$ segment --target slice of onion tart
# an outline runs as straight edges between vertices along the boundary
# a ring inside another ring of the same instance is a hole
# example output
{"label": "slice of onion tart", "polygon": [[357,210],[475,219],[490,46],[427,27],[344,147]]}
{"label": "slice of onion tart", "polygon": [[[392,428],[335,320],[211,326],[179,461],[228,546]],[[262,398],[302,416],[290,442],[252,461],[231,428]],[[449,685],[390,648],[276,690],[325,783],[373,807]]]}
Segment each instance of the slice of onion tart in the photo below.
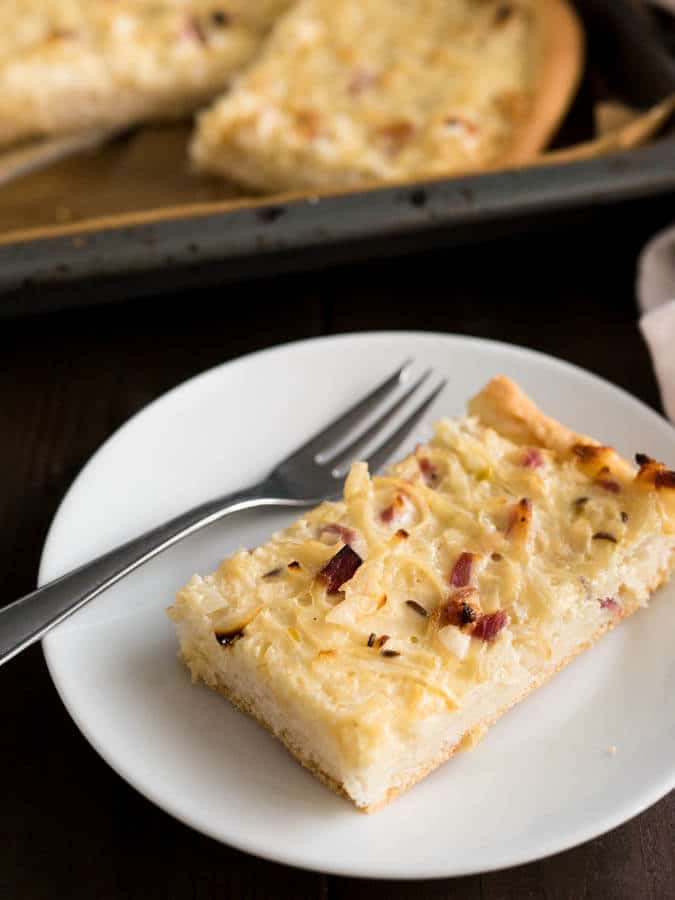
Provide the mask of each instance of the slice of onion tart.
{"label": "slice of onion tart", "polygon": [[300,0],[276,25],[259,58],[242,75],[233,90],[200,117],[191,152],[199,168],[228,176],[263,191],[332,189],[447,175],[527,162],[545,147],[572,99],[583,66],[584,46],[582,27],[567,0],[412,0],[396,4],[383,0]]}
{"label": "slice of onion tart", "polygon": [[340,502],[325,502],[255,550],[236,553],[210,575],[193,577],[179,593],[169,614],[177,626],[181,654],[191,673],[268,727],[308,769],[363,810],[375,810],[480,736],[487,726],[627,616],[631,616],[668,577],[675,563],[675,472],[641,454],[635,467],[611,448],[572,431],[542,413],[511,380],[497,376],[469,404],[469,416],[438,421],[433,439],[379,477],[371,477],[364,463],[353,464]]}

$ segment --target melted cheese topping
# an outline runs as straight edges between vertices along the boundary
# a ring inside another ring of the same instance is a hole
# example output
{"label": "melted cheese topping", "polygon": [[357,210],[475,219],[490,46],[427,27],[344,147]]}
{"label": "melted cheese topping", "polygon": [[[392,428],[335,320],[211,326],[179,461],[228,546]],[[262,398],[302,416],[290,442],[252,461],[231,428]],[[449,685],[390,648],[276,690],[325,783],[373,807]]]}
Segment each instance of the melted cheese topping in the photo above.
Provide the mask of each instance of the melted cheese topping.
{"label": "melted cheese topping", "polygon": [[[608,448],[591,448],[591,459],[572,451],[560,457],[546,449],[519,446],[471,417],[438,422],[434,439],[380,477],[371,478],[364,463],[355,463],[345,484],[343,502],[325,502],[254,551],[240,551],[207,577],[195,576],[179,595],[171,616],[178,622],[194,619],[220,639],[230,666],[246,659],[279,693],[303,702],[315,718],[341,734],[346,751],[367,759],[387,731],[405,737],[424,720],[470,701],[471,692],[488,682],[506,684],[546,665],[561,629],[578,620],[587,638],[647,597],[655,573],[666,571],[674,550],[672,496],[641,483],[630,466]],[[322,570],[343,546],[345,538],[363,561],[337,594],[329,594]],[[449,623],[439,613],[459,596],[469,596],[475,611],[474,621]],[[500,611],[502,628],[489,640],[480,626]]]}
{"label": "melted cheese topping", "polygon": [[290,0],[229,0],[225,3],[210,0],[48,0],[4,0],[0,5],[0,141],[39,134],[155,116],[181,115],[222,91],[235,68],[247,63],[278,14],[289,6]]}
{"label": "melted cheese topping", "polygon": [[534,65],[534,0],[505,3],[500,0],[422,0],[393,4],[379,0],[302,0],[278,23],[260,59],[243,75],[234,91],[201,117],[194,147],[195,158],[202,167],[225,172],[262,189],[320,187],[445,174],[483,167],[500,156],[509,143],[515,125],[528,116]]}

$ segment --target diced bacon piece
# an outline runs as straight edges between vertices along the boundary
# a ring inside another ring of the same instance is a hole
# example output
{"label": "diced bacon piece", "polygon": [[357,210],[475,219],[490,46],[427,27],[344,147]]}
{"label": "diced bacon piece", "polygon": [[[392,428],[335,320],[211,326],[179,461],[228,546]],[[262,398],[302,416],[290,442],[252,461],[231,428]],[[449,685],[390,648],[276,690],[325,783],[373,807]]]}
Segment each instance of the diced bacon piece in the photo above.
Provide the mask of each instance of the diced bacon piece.
{"label": "diced bacon piece", "polygon": [[319,573],[326,581],[326,587],[329,594],[337,593],[345,582],[351,579],[356,571],[362,563],[362,559],[349,545],[345,545],[336,555],[332,557],[329,561]]}
{"label": "diced bacon piece", "polygon": [[438,469],[422,451],[419,446],[416,450],[416,458],[424,481],[427,486],[433,487],[438,483],[439,477]]}
{"label": "diced bacon piece", "polygon": [[453,567],[450,579],[451,586],[459,588],[467,586],[470,583],[475,554],[468,552],[462,552],[456,561]]}
{"label": "diced bacon piece", "polygon": [[541,467],[544,463],[544,456],[539,448],[528,448],[524,451],[521,463],[522,466],[532,468],[536,468]]}
{"label": "diced bacon piece", "polygon": [[615,598],[611,597],[607,597],[603,598],[599,598],[600,608],[610,610],[614,612],[619,612],[621,609],[621,605]]}
{"label": "diced bacon piece", "polygon": [[474,628],[472,635],[487,642],[492,642],[506,625],[508,620],[508,616],[505,610],[498,610],[496,612],[484,615],[480,618]]}
{"label": "diced bacon piece", "polygon": [[351,545],[354,541],[356,537],[355,531],[350,527],[336,523],[329,523],[321,527],[320,535],[323,535],[324,533],[337,535],[342,539],[345,544]]}

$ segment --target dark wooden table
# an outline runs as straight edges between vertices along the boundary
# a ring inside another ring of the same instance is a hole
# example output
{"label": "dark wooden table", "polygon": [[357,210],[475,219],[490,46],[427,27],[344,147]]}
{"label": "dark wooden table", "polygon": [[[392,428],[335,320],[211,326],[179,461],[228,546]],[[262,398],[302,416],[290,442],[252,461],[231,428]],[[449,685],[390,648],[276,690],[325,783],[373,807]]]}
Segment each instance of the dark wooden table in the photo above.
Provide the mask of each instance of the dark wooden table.
{"label": "dark wooden table", "polygon": [[[130,415],[177,383],[210,366],[259,348],[302,337],[361,329],[412,328],[472,334],[524,344],[568,359],[612,380],[658,408],[658,395],[645,348],[637,332],[633,290],[636,255],[647,237],[671,218],[675,205],[672,197],[587,216],[563,229],[470,248],[442,249],[330,271],[272,278],[181,295],[0,322],[0,541],[2,564],[1,604],[33,588],[43,539],[60,499],[87,458]],[[93,751],[63,709],[48,676],[39,646],[0,668],[2,800],[0,819],[0,897],[15,900],[66,897],[76,900],[175,898],[417,898],[671,898],[675,896],[675,794],[604,837],[538,863],[487,875],[421,883],[357,881],[304,872],[261,861],[211,841],[169,818],[129,787]]]}

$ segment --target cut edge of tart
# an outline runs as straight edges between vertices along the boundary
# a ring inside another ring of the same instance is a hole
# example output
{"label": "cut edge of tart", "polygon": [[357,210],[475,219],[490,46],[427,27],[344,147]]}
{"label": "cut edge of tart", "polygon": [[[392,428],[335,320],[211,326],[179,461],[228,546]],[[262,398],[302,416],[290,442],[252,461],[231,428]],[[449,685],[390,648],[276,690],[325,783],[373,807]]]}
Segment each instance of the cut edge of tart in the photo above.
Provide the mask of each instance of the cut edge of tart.
{"label": "cut edge of tart", "polygon": [[499,375],[469,402],[469,416],[437,422],[435,437],[381,476],[371,478],[364,463],[355,463],[346,482],[343,501],[322,503],[254,551],[243,550],[223,562],[213,575],[192,577],[168,613],[177,626],[181,655],[192,674],[261,722],[315,775],[362,810],[373,811],[428,774],[458,750],[472,746],[496,719],[624,618],[646,604],[649,594],[666,581],[675,563],[675,472],[639,453],[636,468],[615,451],[550,419],[509,379]]}

